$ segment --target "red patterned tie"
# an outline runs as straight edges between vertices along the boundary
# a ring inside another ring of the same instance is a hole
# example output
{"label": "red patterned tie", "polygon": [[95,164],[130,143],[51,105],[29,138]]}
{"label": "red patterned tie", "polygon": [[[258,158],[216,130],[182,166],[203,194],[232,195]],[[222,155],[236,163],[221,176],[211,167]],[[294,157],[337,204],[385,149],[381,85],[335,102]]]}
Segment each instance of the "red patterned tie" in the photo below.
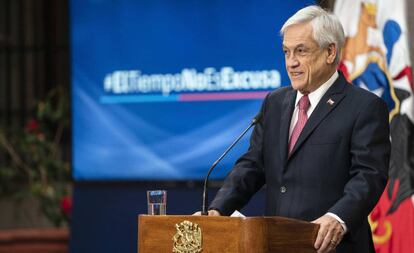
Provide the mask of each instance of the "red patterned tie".
{"label": "red patterned tie", "polygon": [[309,95],[304,95],[299,101],[299,108],[298,119],[296,123],[292,132],[288,147],[289,149],[289,156],[293,149],[300,135],[300,134],[304,127],[308,119],[307,112],[310,106],[310,102],[308,96]]}

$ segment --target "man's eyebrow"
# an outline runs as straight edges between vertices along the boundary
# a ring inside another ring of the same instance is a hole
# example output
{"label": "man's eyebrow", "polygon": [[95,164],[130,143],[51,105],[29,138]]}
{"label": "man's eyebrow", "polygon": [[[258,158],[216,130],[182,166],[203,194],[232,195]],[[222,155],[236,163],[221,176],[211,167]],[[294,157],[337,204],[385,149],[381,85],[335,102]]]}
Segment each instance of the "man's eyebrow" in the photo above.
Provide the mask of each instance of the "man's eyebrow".
{"label": "man's eyebrow", "polygon": [[[295,44],[294,49],[301,48],[308,48],[308,46],[304,45],[306,44],[301,43],[296,45]],[[285,49],[289,49],[289,47],[288,47],[284,44],[282,44],[282,48]]]}
{"label": "man's eyebrow", "polygon": [[301,43],[302,44],[298,44],[295,48],[308,48],[305,44]]}

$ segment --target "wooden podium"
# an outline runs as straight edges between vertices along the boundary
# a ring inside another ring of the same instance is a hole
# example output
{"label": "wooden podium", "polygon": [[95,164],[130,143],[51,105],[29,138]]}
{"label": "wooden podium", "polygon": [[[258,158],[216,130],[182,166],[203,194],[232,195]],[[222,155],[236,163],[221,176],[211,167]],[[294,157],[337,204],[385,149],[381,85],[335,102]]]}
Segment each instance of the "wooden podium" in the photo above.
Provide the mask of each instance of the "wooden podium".
{"label": "wooden podium", "polygon": [[[319,225],[297,220],[279,217],[248,217],[244,218],[234,217],[185,216],[158,216],[140,215],[138,218],[138,253],[148,253],[181,252],[175,250],[181,245],[183,241],[191,242],[195,238],[201,230],[201,243],[202,253],[265,253],[269,252],[292,253],[315,253],[314,245],[319,227]],[[186,233],[185,229],[196,231],[192,234]],[[192,242],[189,247],[194,247],[194,242]],[[187,253],[198,252],[196,251],[187,251]]]}

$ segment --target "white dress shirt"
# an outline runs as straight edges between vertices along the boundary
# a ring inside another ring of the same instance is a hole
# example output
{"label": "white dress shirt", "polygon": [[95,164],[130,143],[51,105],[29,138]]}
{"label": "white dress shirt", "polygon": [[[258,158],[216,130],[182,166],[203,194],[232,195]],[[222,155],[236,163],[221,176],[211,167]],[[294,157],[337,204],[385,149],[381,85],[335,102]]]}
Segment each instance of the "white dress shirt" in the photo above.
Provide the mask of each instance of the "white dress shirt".
{"label": "white dress shirt", "polygon": [[[307,112],[308,119],[316,107],[320,100],[326,92],[338,78],[338,72],[336,71],[328,80],[314,91],[308,94],[308,97],[310,102],[310,106]],[[302,98],[303,94],[298,91],[297,92],[295,104],[295,108],[292,116],[289,133],[289,141],[293,130],[293,129],[298,119],[299,106],[298,104],[300,99]]]}
{"label": "white dress shirt", "polygon": [[[307,112],[308,119],[309,119],[312,113],[323,96],[327,91],[333,84],[337,79],[339,75],[337,71],[335,71],[335,73],[323,84],[314,91],[308,94],[308,97],[310,102],[310,106]],[[298,91],[297,92],[295,104],[295,108],[294,111],[292,115],[290,127],[289,132],[289,141],[292,134],[295,125],[298,119],[299,109],[299,100],[302,98],[303,94]],[[346,233],[347,229],[345,222],[339,217],[335,214],[329,212],[326,214],[334,218],[338,220]]]}

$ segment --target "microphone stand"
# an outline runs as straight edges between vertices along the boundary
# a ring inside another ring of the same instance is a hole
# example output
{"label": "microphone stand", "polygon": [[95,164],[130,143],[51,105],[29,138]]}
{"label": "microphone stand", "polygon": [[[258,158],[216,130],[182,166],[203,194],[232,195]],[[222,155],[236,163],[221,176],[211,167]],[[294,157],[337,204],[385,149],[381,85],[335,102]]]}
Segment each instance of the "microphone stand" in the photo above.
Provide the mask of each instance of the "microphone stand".
{"label": "microphone stand", "polygon": [[204,215],[208,215],[207,206],[208,198],[208,194],[207,190],[209,177],[211,173],[216,166],[227,154],[240,140],[250,129],[252,127],[259,121],[262,115],[261,111],[253,119],[249,126],[242,132],[239,136],[224,152],[213,164],[210,168],[204,181],[203,196],[202,210],[201,214]]}

